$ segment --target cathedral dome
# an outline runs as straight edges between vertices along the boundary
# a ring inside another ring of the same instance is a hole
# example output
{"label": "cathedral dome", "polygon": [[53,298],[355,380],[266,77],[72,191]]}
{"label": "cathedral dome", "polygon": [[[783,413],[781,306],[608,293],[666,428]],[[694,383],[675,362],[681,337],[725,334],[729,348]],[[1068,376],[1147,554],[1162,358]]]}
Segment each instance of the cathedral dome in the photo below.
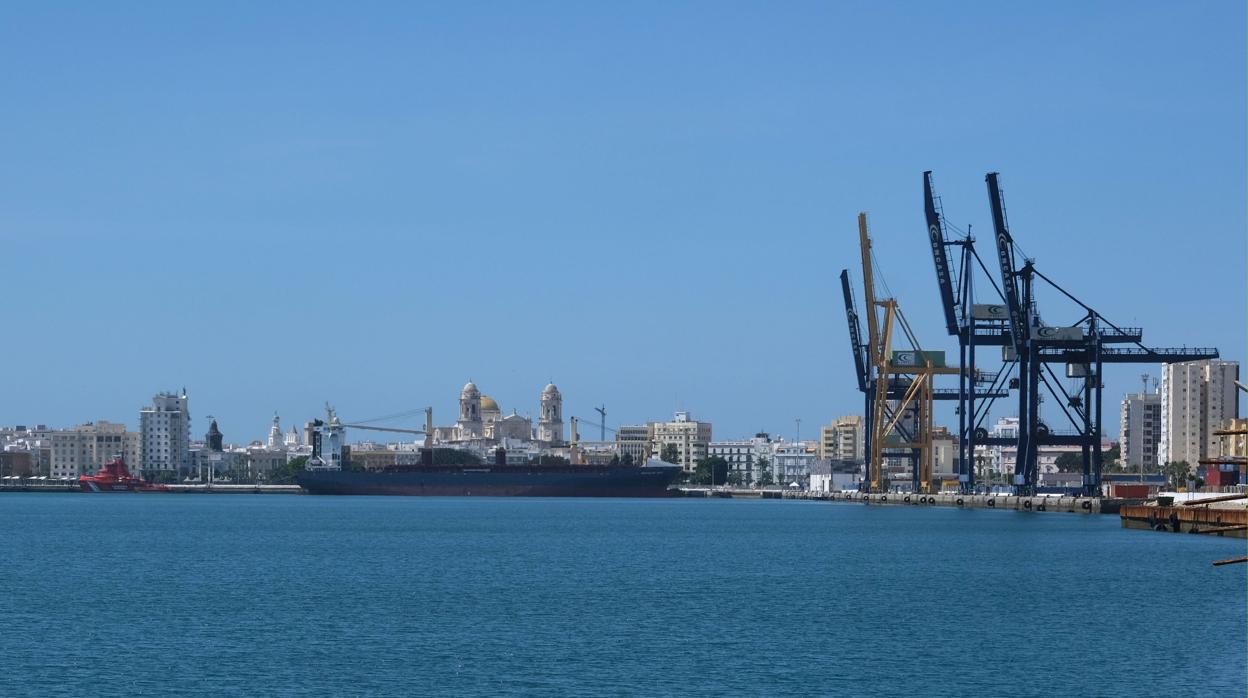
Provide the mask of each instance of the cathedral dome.
{"label": "cathedral dome", "polygon": [[482,411],[500,411],[499,405],[491,396],[482,395],[481,397],[480,406]]}
{"label": "cathedral dome", "polygon": [[558,395],[559,391],[557,387],[552,383],[548,383],[545,387],[542,392],[543,396],[552,395]]}
{"label": "cathedral dome", "polygon": [[479,396],[479,391],[476,385],[470,380],[463,388],[461,392],[461,397],[475,397]]}

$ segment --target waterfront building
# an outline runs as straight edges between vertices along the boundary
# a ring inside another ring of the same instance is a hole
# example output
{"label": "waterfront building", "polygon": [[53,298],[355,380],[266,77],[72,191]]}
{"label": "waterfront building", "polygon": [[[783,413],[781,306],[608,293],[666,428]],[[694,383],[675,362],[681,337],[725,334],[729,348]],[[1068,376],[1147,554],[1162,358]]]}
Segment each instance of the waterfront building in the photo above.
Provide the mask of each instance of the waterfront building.
{"label": "waterfront building", "polygon": [[719,456],[728,462],[729,473],[737,473],[742,485],[753,485],[762,474],[757,465],[764,459],[771,463],[774,455],[772,451],[772,440],[768,433],[760,432],[750,439],[715,441],[709,442],[708,453],[711,457]]}
{"label": "waterfront building", "polygon": [[693,420],[688,411],[678,411],[671,422],[658,422],[651,424],[651,437],[649,448],[650,456],[661,458],[665,448],[670,446],[675,447],[677,462],[687,472],[694,472],[697,461],[707,457],[709,444],[712,438],[712,423]]}
{"label": "waterfront building", "polygon": [[125,425],[101,420],[95,423],[90,423],[65,429],[46,431],[46,440],[49,446],[49,473],[50,477],[75,479],[82,475],[93,474],[109,461],[120,455],[129,463],[139,463],[141,434],[126,431]]}
{"label": "waterfront building", "polygon": [[141,436],[140,469],[144,477],[149,480],[170,479],[188,475],[191,469],[190,454],[191,431],[188,399],[185,389],[181,393],[163,392],[153,397],[151,405],[142,408],[140,412],[140,430]]}
{"label": "waterfront building", "polygon": [[771,444],[772,452],[772,468],[776,483],[790,488],[795,482],[799,487],[805,487],[809,479],[811,468],[819,459],[817,442],[807,441],[788,442],[778,441]]}
{"label": "waterfront building", "polygon": [[21,450],[2,450],[0,454],[0,477],[7,477],[11,476],[26,477],[38,475],[34,468],[31,451]]}
{"label": "waterfront building", "polygon": [[226,479],[234,475],[245,474],[247,465],[246,450],[232,447],[213,449],[205,443],[192,443],[188,453],[190,465],[188,470],[180,479],[186,481],[209,483]]}
{"label": "waterfront building", "polygon": [[1199,461],[1217,453],[1218,437],[1214,433],[1228,420],[1238,418],[1238,396],[1235,382],[1238,378],[1238,363],[1234,361],[1206,360],[1163,365],[1160,396],[1160,436],[1158,446],[1158,464],[1185,461],[1194,468]]}
{"label": "waterfront building", "polygon": [[1162,434],[1161,421],[1161,393],[1143,391],[1126,395],[1121,403],[1120,420],[1121,461],[1128,469],[1144,472],[1156,472],[1158,468],[1158,446]]}
{"label": "waterfront building", "polygon": [[932,474],[933,480],[953,480],[952,486],[956,488],[958,483],[958,464],[957,460],[958,446],[957,437],[949,432],[946,426],[935,426],[932,431],[932,449],[933,461]]}
{"label": "waterfront building", "polygon": [[811,465],[807,489],[812,492],[819,492],[824,493],[858,489],[862,475],[859,470],[845,471],[845,462],[829,461],[820,459]]}
{"label": "waterfront building", "polygon": [[650,455],[648,451],[652,433],[651,425],[623,425],[616,431],[616,449],[621,459],[639,465],[645,463]]}
{"label": "waterfront building", "polygon": [[[51,457],[50,430],[44,425],[36,425],[33,429],[21,424],[16,426],[0,428],[0,451],[14,455],[9,456],[7,462],[16,467],[20,465],[23,469],[28,461],[31,474],[35,476],[50,476],[51,468]],[[19,474],[15,472],[5,472],[6,475]]]}

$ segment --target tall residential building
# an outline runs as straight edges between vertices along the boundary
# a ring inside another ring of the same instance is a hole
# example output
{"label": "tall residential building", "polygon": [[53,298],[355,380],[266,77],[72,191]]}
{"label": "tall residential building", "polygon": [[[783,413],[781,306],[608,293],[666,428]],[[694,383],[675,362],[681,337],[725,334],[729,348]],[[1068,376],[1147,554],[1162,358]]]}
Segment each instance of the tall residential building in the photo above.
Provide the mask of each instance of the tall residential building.
{"label": "tall residential building", "polygon": [[669,422],[657,422],[650,425],[652,430],[650,449],[651,457],[661,457],[667,445],[673,446],[676,451],[676,463],[682,466],[685,471],[691,472],[696,468],[696,461],[706,458],[712,435],[712,423],[693,420],[687,411],[675,412],[673,420]]}
{"label": "tall residential building", "polygon": [[1162,433],[1161,418],[1162,400],[1159,392],[1143,392],[1129,394],[1121,401],[1120,422],[1120,446],[1122,463],[1130,470],[1145,472],[1156,472],[1158,467],[1158,448]]}
{"label": "tall residential building", "polygon": [[187,395],[185,389],[179,394],[163,392],[153,397],[152,404],[140,410],[141,454],[141,471],[146,478],[153,480],[164,477],[182,478],[190,474],[191,466],[190,454],[191,424]]}
{"label": "tall residential building", "polygon": [[50,477],[73,479],[85,474],[93,474],[107,462],[118,456],[122,456],[128,464],[138,463],[140,456],[140,434],[126,431],[125,425],[103,421],[47,432],[47,439],[50,445]]}
{"label": "tall residential building", "polygon": [[865,461],[864,448],[864,428],[862,416],[850,415],[836,418],[831,425],[822,426],[820,431],[819,452],[820,459],[850,462],[861,462]]}
{"label": "tall residential building", "polygon": [[1219,439],[1214,433],[1227,421],[1238,417],[1238,398],[1235,382],[1238,378],[1238,363],[1233,361],[1207,360],[1163,365],[1160,400],[1160,435],[1158,451],[1158,464],[1185,461],[1194,468],[1199,461],[1217,453]]}

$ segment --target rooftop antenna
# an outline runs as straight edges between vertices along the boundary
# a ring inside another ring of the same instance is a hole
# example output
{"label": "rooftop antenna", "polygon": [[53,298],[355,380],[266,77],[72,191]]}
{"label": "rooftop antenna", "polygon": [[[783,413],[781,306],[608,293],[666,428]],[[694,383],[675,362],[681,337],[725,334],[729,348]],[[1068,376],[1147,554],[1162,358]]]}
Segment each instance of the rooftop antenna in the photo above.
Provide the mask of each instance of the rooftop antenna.
{"label": "rooftop antenna", "polygon": [[801,417],[795,419],[796,425],[796,435],[795,442],[800,444],[800,435]]}
{"label": "rooftop antenna", "polygon": [[1141,396],[1147,395],[1148,391],[1148,387],[1150,376],[1147,372],[1140,375],[1142,382],[1142,389]]}

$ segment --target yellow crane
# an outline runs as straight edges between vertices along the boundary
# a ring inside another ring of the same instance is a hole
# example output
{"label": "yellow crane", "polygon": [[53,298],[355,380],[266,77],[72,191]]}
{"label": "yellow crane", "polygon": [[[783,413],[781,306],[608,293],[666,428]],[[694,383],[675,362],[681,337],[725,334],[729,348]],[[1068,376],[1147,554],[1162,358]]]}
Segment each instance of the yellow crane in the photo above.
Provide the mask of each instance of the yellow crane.
{"label": "yellow crane", "polygon": [[[884,452],[906,449],[917,455],[914,481],[917,492],[932,493],[934,376],[939,375],[957,375],[961,369],[935,365],[936,354],[923,351],[895,298],[876,299],[872,248],[866,213],[859,213],[858,220],[868,332],[867,358],[869,366],[874,367],[872,404],[869,419],[870,445],[867,457],[869,492],[882,492],[888,490],[883,478]],[[894,326],[900,326],[911,349],[894,352]],[[913,411],[913,424],[902,424],[902,419]]]}

